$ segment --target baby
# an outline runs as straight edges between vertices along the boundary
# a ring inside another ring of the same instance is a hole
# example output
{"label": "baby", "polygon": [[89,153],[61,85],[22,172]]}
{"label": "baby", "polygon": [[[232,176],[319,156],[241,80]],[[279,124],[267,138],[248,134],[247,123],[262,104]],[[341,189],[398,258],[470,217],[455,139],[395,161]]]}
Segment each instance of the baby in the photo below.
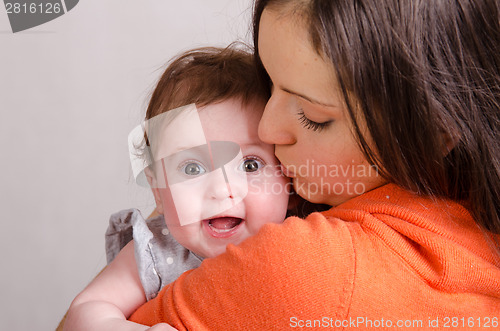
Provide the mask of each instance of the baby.
{"label": "baby", "polygon": [[[231,46],[224,49],[206,48],[189,51],[178,57],[169,65],[156,87],[147,110],[145,123],[131,137],[130,145],[137,150],[131,154],[134,173],[138,182],[147,179],[155,198],[159,217],[145,221],[137,210],[123,211],[112,216],[107,235],[108,261],[113,260],[100,275],[76,297],[71,306],[65,324],[66,330],[104,330],[109,329],[144,330],[149,328],[124,320],[136,309],[159,292],[163,286],[176,279],[182,272],[199,266],[203,258],[213,257],[224,252],[228,244],[237,244],[257,233],[265,223],[281,223],[286,215],[289,197],[289,180],[283,176],[274,152],[274,146],[262,142],[258,136],[258,126],[269,92],[259,83],[251,54]],[[133,228],[133,240],[117,253],[129,238],[127,234]]]}

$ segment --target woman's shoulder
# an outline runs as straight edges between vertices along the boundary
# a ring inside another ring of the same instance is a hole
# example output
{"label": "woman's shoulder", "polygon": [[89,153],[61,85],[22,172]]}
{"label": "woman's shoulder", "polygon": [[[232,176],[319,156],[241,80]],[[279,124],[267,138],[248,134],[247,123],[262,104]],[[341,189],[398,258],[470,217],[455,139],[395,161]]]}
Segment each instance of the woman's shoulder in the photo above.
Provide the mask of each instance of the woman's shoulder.
{"label": "woman's shoulder", "polygon": [[335,255],[340,254],[344,256],[352,254],[352,227],[353,225],[339,218],[327,216],[325,212],[314,212],[303,218],[292,216],[287,218],[282,224],[267,224],[263,226],[257,235],[249,239],[249,241],[256,240],[267,244],[259,246],[262,250],[279,251],[283,251],[285,248],[291,250],[298,249],[307,254],[311,254],[315,250],[319,251],[321,255]]}
{"label": "woman's shoulder", "polygon": [[[329,220],[320,213],[314,213],[305,218],[290,217],[281,224],[266,224],[256,235],[249,238],[239,245],[228,245],[225,253],[215,258],[205,260],[196,272],[204,281],[204,286],[222,286],[221,279],[251,279],[251,282],[244,282],[244,286],[231,286],[231,294],[225,293],[223,297],[233,297],[227,302],[239,302],[243,300],[245,305],[267,307],[261,310],[252,310],[248,312],[258,312],[259,320],[269,318],[282,327],[289,326],[288,316],[298,307],[303,314],[311,316],[331,313],[331,303],[335,303],[338,308],[335,313],[345,317],[349,307],[354,286],[355,272],[355,253],[348,225],[339,220]],[[286,315],[282,320],[276,321],[279,311]],[[261,314],[270,314],[267,318]]]}
{"label": "woman's shoulder", "polygon": [[[451,224],[458,225],[470,228],[478,228],[469,211],[460,203],[449,199],[425,196],[404,189],[394,184],[387,184],[352,199],[337,207],[323,212],[324,217],[336,218],[340,218],[346,221],[355,221],[363,223],[370,219],[375,219],[384,220],[391,217],[405,221],[405,223],[429,228],[446,227]],[[447,229],[451,232],[457,226]]]}

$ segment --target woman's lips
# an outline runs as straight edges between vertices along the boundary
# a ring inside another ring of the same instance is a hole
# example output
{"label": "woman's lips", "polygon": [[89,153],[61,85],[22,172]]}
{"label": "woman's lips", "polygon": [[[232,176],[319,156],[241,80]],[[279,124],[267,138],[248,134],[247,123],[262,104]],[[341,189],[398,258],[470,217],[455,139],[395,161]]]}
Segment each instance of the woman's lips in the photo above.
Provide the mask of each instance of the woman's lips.
{"label": "woman's lips", "polygon": [[217,217],[210,219],[204,220],[202,221],[204,228],[209,235],[216,238],[226,238],[230,237],[235,234],[238,228],[243,224],[244,220],[240,218],[227,216]]}
{"label": "woman's lips", "polygon": [[295,177],[295,172],[285,166],[286,165],[281,164],[281,168],[283,173],[286,177]]}

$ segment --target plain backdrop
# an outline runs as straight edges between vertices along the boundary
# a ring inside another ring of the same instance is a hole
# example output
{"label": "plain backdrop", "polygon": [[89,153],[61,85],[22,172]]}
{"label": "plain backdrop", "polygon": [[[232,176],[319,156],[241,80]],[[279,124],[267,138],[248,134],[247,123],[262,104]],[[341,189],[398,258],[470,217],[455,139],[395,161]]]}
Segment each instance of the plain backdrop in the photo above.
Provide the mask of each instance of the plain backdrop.
{"label": "plain backdrop", "polygon": [[110,213],[135,206],[147,215],[154,209],[154,202],[150,192],[134,184],[128,159],[127,134],[143,119],[148,97],[166,62],[179,52],[195,47],[211,45],[224,46],[235,40],[251,41],[250,25],[252,9],[252,0],[82,0],[75,8],[59,18],[23,32],[12,33],[4,5],[0,5],[0,207],[1,216],[0,330],[54,330],[73,298],[105,265],[104,234]]}

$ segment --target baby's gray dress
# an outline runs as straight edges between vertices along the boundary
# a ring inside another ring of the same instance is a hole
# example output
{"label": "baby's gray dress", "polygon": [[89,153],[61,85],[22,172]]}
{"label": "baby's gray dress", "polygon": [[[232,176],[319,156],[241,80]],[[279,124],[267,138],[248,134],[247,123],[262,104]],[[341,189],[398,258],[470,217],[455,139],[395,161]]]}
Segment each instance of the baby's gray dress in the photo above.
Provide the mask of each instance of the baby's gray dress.
{"label": "baby's gray dress", "polygon": [[141,282],[145,292],[147,300],[154,298],[163,287],[177,279],[183,272],[198,267],[201,263],[201,258],[179,244],[169,233],[162,215],[146,221],[137,209],[129,209],[113,214],[110,218],[109,225],[105,235],[106,252],[108,265],[116,257],[119,252],[130,240],[134,239],[135,257]]}

